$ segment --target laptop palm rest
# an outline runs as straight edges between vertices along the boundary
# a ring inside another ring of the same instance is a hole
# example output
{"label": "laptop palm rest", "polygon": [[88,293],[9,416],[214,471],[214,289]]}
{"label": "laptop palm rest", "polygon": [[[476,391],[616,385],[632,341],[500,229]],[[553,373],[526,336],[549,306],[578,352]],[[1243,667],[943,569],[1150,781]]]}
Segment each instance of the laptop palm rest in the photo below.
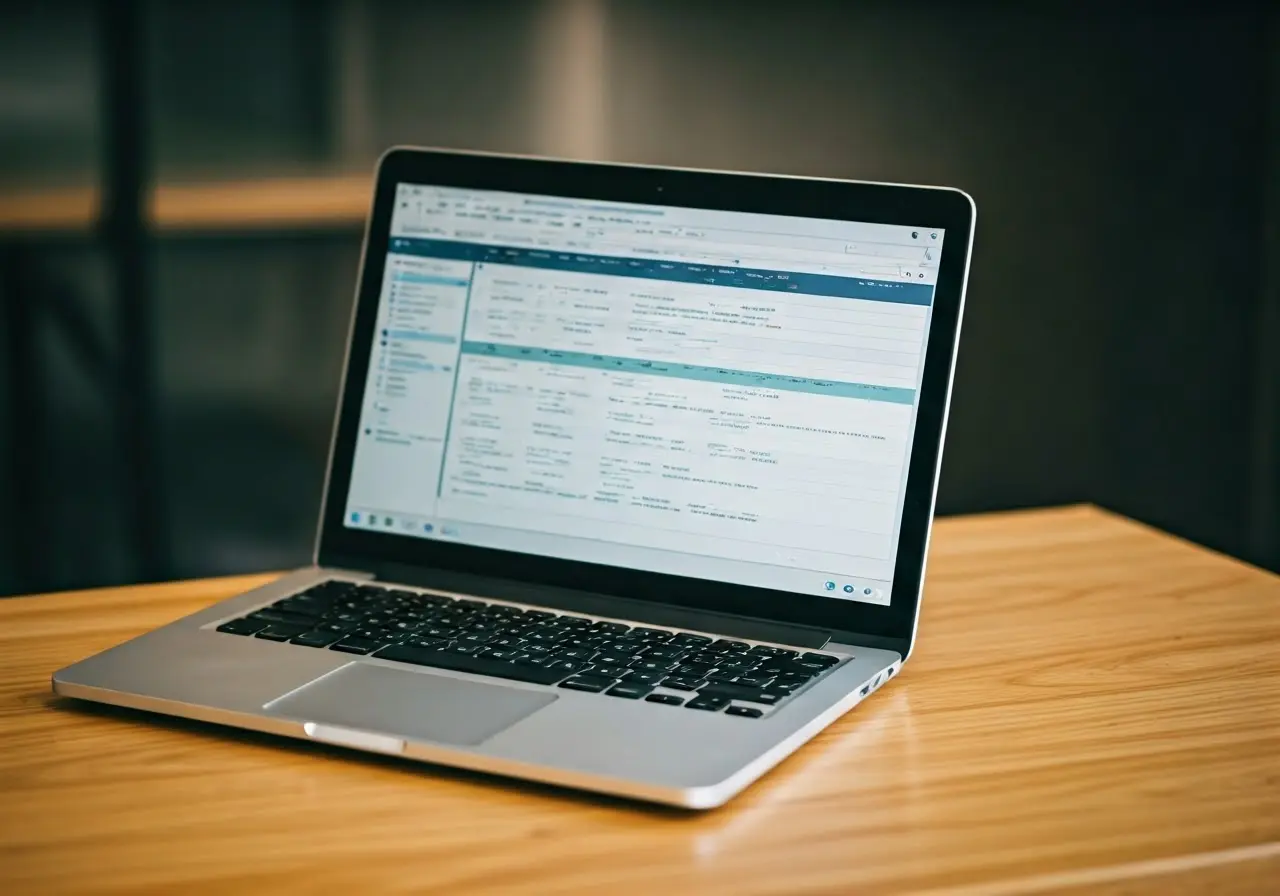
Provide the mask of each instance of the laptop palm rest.
{"label": "laptop palm rest", "polygon": [[[501,685],[462,680],[428,672],[398,669],[355,661],[265,704],[264,711],[305,722],[308,735],[316,739],[396,753],[403,747],[396,737],[460,746],[475,746],[557,700],[557,695]],[[362,732],[385,733],[392,738],[362,737]]]}

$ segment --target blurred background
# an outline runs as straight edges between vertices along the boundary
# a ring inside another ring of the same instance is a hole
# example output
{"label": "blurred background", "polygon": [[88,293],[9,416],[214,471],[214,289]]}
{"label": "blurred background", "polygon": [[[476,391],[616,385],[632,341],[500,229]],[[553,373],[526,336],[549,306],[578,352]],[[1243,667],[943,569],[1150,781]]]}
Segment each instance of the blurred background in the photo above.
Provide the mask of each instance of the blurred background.
{"label": "blurred background", "polygon": [[685,0],[152,0],[0,3],[0,594],[290,567],[307,562],[313,537],[372,167],[386,145],[409,143],[626,161],[957,185],[974,194],[981,210],[939,504],[945,514],[1089,500],[1273,570],[1280,567],[1280,17],[1265,4],[1213,4],[1028,12],[993,5]]}

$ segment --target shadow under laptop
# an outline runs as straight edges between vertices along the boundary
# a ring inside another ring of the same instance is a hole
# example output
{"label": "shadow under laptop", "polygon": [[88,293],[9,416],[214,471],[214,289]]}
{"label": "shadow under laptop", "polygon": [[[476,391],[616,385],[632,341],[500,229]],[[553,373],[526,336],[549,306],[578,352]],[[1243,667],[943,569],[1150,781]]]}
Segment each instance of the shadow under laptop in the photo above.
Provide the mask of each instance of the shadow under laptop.
{"label": "shadow under laptop", "polygon": [[910,761],[913,725],[906,685],[895,685],[833,725],[725,807],[704,812],[638,801],[390,756],[362,752],[324,744],[182,718],[48,694],[38,698],[50,710],[150,726],[197,736],[214,744],[234,743],[355,763],[454,782],[617,811],[619,818],[633,822],[639,817],[668,822],[680,822],[680,829],[690,833],[689,858],[705,859],[770,830],[782,811],[823,798],[835,777],[843,776],[849,768],[884,762],[888,751],[900,761]]}

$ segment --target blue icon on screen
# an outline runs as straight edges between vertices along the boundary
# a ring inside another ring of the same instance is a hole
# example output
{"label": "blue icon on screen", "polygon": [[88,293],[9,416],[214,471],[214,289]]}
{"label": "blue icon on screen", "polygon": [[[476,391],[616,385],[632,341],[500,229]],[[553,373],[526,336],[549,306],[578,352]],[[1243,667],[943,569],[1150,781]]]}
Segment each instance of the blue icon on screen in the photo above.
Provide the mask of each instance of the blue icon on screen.
{"label": "blue icon on screen", "polygon": [[423,527],[424,532],[428,533],[432,533],[434,530],[434,526],[430,523],[426,523]]}
{"label": "blue icon on screen", "polygon": [[864,587],[863,592],[864,596],[870,597],[874,594],[874,590],[870,587]]}
{"label": "blue icon on screen", "polygon": [[836,587],[836,583],[833,581],[827,581],[825,584],[825,589],[829,591],[834,591]]}
{"label": "blue icon on screen", "polygon": [[358,523],[360,520],[360,512],[351,512],[351,523]]}
{"label": "blue icon on screen", "polygon": [[855,587],[851,584],[846,584],[842,587],[845,593],[853,593]]}

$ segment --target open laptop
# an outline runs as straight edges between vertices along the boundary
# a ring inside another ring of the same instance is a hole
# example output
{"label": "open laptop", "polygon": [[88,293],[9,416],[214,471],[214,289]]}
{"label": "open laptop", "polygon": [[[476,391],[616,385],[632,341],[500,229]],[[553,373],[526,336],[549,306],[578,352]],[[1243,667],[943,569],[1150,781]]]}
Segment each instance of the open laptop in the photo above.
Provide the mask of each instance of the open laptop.
{"label": "open laptop", "polygon": [[381,158],[366,239],[313,565],[56,672],[52,687],[60,694],[419,760],[695,808],[719,806],[895,675],[913,648],[974,223],[973,200],[951,189],[578,162],[398,148]]}

